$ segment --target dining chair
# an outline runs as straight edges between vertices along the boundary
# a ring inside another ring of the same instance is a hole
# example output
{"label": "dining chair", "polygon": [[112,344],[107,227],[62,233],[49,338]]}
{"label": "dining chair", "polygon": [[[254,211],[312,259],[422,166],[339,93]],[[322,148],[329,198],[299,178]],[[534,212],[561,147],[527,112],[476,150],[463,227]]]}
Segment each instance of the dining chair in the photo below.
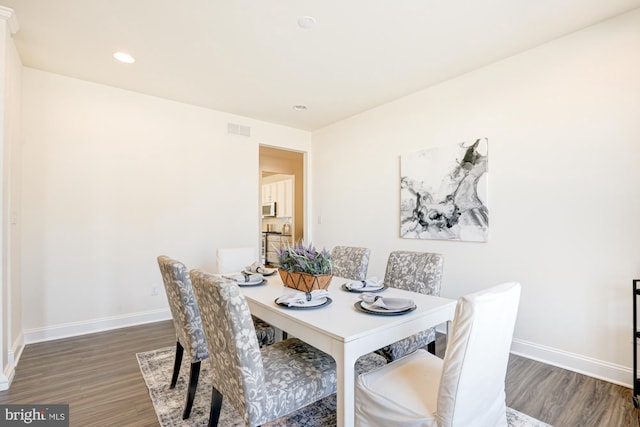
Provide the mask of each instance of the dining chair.
{"label": "dining chair", "polygon": [[[236,273],[241,271],[252,264],[257,260],[257,250],[253,247],[235,247],[231,248],[219,248],[216,255],[217,263],[217,271],[221,274]],[[252,315],[255,328],[259,338],[260,345],[270,345],[274,343],[276,339],[276,328],[259,318]],[[285,336],[284,332],[281,333]]]}
{"label": "dining chair", "polygon": [[170,309],[172,314],[176,335],[176,349],[173,373],[170,385],[171,389],[175,388],[178,378],[183,355],[185,348],[191,361],[185,408],[183,414],[183,419],[189,418],[194,399],[200,371],[201,362],[209,357],[208,351],[202,326],[201,316],[194,294],[189,274],[185,265],[167,256],[159,256],[157,259],[161,272]]}
{"label": "dining chair", "polygon": [[[433,253],[404,251],[394,251],[389,254],[384,282],[387,286],[435,296],[440,296],[441,281],[444,259],[442,255]],[[375,351],[384,357],[390,362],[425,346],[433,354],[435,354],[435,341],[436,337],[435,328],[430,328]]]}
{"label": "dining chair", "polygon": [[216,255],[217,265],[217,272],[222,274],[227,273],[236,273],[242,271],[245,267],[249,266],[258,260],[256,247],[234,247],[232,248],[219,248]]}
{"label": "dining chair", "polygon": [[249,308],[244,296],[235,282],[197,270],[191,270],[191,277],[196,297],[201,310],[204,331],[210,354],[216,355],[210,358],[211,367],[212,395],[209,426],[217,426],[223,398],[227,399],[238,412],[247,426],[257,426],[285,415],[336,392],[336,365],[331,356],[295,338],[280,341],[272,345],[260,348],[256,338]]}
{"label": "dining chair", "polygon": [[[183,414],[183,419],[189,418],[193,404],[199,377],[201,362],[208,358],[208,350],[204,335],[199,308],[194,295],[190,276],[184,264],[167,256],[159,256],[157,259],[163,280],[167,297],[173,320],[176,333],[176,351],[170,389],[175,388],[178,378],[185,348],[191,361],[185,408]],[[269,345],[275,343],[275,329],[265,322],[256,319],[255,331],[258,342],[262,345]]]}
{"label": "dining chair", "polygon": [[333,275],[335,276],[352,280],[365,280],[367,275],[370,253],[369,248],[342,246],[335,246],[331,251],[331,258],[333,265]]}
{"label": "dining chair", "polygon": [[422,349],[370,372],[359,375],[356,381],[355,397],[356,401],[356,427],[412,427],[416,426],[429,427],[476,426],[506,427],[505,381],[510,348],[517,314],[521,289],[520,284],[512,282],[503,284],[461,297],[458,301],[444,361]]}

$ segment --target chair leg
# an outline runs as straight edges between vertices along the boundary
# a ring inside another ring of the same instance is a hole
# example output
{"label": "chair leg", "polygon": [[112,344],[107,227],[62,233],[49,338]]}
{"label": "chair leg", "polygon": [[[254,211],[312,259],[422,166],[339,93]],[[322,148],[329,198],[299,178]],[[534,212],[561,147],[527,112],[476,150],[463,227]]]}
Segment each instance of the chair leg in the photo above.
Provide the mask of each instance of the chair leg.
{"label": "chair leg", "polygon": [[176,343],[176,351],[175,356],[174,367],[170,387],[171,389],[175,388],[179,374],[184,349],[178,340]]}
{"label": "chair leg", "polygon": [[193,404],[198,382],[200,370],[201,363],[200,361],[193,363],[192,362],[191,367],[190,376],[186,403],[185,408],[183,414],[183,419],[189,418],[190,414]]}
{"label": "chair leg", "polygon": [[211,427],[217,427],[222,405],[223,397],[216,388],[212,385],[212,394],[210,414],[208,426]]}
{"label": "chair leg", "polygon": [[434,355],[436,354],[436,344],[435,340],[427,344],[427,348],[428,352]]}

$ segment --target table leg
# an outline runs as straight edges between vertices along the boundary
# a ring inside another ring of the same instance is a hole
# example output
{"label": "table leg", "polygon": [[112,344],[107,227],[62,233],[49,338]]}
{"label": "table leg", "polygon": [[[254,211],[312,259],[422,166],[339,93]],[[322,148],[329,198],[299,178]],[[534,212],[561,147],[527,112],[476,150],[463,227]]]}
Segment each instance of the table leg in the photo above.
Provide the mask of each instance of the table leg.
{"label": "table leg", "polygon": [[348,349],[341,345],[341,350],[334,352],[333,356],[336,362],[337,376],[337,427],[353,427],[355,418],[355,363],[358,356],[350,353]]}

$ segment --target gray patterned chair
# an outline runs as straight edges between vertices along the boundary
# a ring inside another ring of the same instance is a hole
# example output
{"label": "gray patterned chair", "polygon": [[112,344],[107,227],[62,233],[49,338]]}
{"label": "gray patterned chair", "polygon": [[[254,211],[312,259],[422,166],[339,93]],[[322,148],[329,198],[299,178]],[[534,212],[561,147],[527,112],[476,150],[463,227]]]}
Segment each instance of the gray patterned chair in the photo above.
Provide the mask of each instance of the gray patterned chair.
{"label": "gray patterned chair", "polygon": [[[236,273],[240,272],[246,267],[252,265],[257,259],[257,250],[253,247],[236,247],[232,248],[218,248],[216,258],[217,272],[221,274]],[[270,345],[274,343],[276,339],[276,328],[259,318],[252,316],[260,345]],[[283,336],[287,334],[283,332]]]}
{"label": "gray patterned chair", "polygon": [[190,272],[196,297],[200,307],[205,335],[211,357],[212,398],[209,426],[217,425],[224,396],[239,413],[247,426],[254,427],[278,418],[334,393],[336,389],[336,366],[332,357],[295,338],[281,341],[259,349],[248,305],[237,283],[197,270]]}
{"label": "gray patterned chair", "polygon": [[[207,359],[209,354],[202,326],[200,311],[194,295],[189,274],[185,265],[167,256],[159,256],[157,260],[160,268],[176,332],[176,352],[172,377],[170,388],[175,388],[178,378],[184,351],[186,349],[191,361],[185,408],[183,414],[183,419],[189,418],[195,395],[199,376],[201,361]],[[273,328],[264,322],[259,321],[256,327],[257,338],[262,345],[272,344],[275,340],[275,332]]]}
{"label": "gray patterned chair", "polygon": [[[436,296],[440,295],[442,272],[444,259],[442,255],[433,253],[402,251],[395,251],[390,254],[388,259],[384,282],[388,286]],[[426,345],[430,353],[435,354],[435,328],[431,328],[375,351],[390,362],[410,353]]]}
{"label": "gray patterned chair", "polygon": [[335,246],[331,252],[331,259],[333,263],[333,275],[335,276],[353,280],[365,280],[367,273],[370,255],[370,250],[367,248],[340,246]]}

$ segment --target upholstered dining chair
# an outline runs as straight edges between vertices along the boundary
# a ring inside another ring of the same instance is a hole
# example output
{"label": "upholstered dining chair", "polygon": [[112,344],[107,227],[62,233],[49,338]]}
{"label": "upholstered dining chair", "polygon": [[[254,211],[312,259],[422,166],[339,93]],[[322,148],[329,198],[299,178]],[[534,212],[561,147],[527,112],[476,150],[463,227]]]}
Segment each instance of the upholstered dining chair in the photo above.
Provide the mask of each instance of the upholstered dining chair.
{"label": "upholstered dining chair", "polygon": [[166,293],[173,319],[176,335],[176,349],[174,365],[170,388],[175,388],[178,378],[183,355],[185,348],[191,361],[185,408],[183,414],[183,419],[189,418],[194,399],[199,376],[201,362],[209,357],[199,310],[193,291],[188,271],[185,265],[167,256],[159,256],[157,260],[161,271]]}
{"label": "upholstered dining chair", "polygon": [[[201,362],[208,358],[208,350],[204,335],[199,308],[194,295],[190,276],[184,264],[167,256],[159,256],[157,260],[160,268],[176,332],[176,349],[174,365],[170,388],[175,388],[178,378],[185,348],[191,361],[186,401],[182,419],[189,418],[193,404],[199,377]],[[275,341],[275,329],[263,321],[258,321],[255,326],[256,336],[260,345],[270,345]]]}
{"label": "upholstered dining chair", "polygon": [[[436,296],[440,295],[441,282],[444,259],[442,255],[433,253],[404,251],[394,251],[389,254],[384,282],[387,286]],[[435,343],[436,337],[435,328],[431,328],[375,351],[389,361],[393,361],[426,345],[430,353],[435,354]]]}
{"label": "upholstered dining chair", "polygon": [[[217,270],[219,274],[236,273],[242,271],[245,267],[249,266],[257,260],[257,250],[253,247],[234,247],[232,248],[219,248],[216,255],[217,263]],[[260,345],[272,345],[276,340],[276,328],[259,318],[252,316]]]}
{"label": "upholstered dining chair", "polygon": [[506,427],[505,381],[510,347],[520,298],[520,285],[516,283],[507,283],[459,298],[444,358],[444,361],[422,349],[377,369],[361,375],[356,379],[356,427],[434,427],[477,426]]}
{"label": "upholstered dining chair", "polygon": [[217,273],[225,273],[240,272],[246,267],[258,260],[256,247],[234,247],[232,248],[219,248],[216,253],[217,267]]}
{"label": "upholstered dining chair", "polygon": [[333,275],[335,276],[352,280],[365,280],[367,275],[370,253],[369,248],[342,246],[335,246],[331,252],[331,259],[333,263]]}
{"label": "upholstered dining chair", "polygon": [[238,411],[247,426],[257,426],[285,415],[336,392],[336,366],[331,356],[295,338],[280,341],[273,345],[260,348],[256,339],[248,305],[239,287],[235,282],[197,270],[191,270],[191,276],[196,297],[201,309],[204,331],[210,354],[216,354],[209,359],[211,364],[212,396],[209,425],[216,426],[219,418],[223,397]]}

